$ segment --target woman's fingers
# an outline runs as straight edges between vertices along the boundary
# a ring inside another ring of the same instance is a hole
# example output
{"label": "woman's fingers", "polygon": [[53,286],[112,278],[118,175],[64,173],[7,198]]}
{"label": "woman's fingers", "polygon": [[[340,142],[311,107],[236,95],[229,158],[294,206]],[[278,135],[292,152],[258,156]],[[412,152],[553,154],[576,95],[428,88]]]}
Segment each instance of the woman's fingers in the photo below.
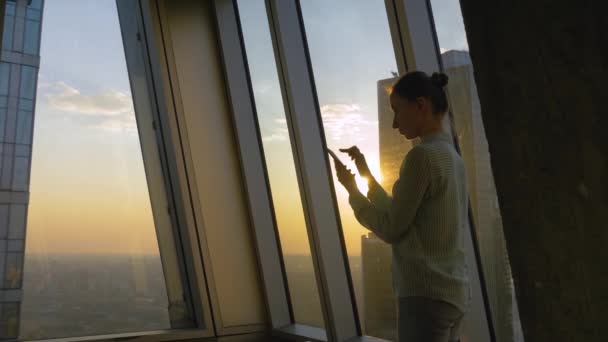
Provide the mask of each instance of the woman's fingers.
{"label": "woman's fingers", "polygon": [[364,156],[363,155],[360,151],[357,146],[352,146],[352,147],[344,149],[339,149],[340,152],[346,153],[350,156],[352,160],[355,160],[360,158]]}
{"label": "woman's fingers", "polygon": [[355,163],[360,174],[365,177],[372,176],[368,166],[364,155],[360,151],[357,146],[353,146],[345,149],[339,149],[340,152],[347,153],[350,157]]}

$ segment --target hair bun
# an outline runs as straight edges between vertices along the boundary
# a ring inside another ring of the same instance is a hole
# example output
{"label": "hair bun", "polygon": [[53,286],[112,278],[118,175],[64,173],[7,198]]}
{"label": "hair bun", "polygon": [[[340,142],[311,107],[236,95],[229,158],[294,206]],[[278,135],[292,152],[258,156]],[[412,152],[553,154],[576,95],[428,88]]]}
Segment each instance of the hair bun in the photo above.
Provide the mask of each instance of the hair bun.
{"label": "hair bun", "polygon": [[434,72],[431,77],[431,81],[433,84],[438,86],[442,88],[446,86],[448,83],[449,78],[448,77],[446,74],[442,73]]}

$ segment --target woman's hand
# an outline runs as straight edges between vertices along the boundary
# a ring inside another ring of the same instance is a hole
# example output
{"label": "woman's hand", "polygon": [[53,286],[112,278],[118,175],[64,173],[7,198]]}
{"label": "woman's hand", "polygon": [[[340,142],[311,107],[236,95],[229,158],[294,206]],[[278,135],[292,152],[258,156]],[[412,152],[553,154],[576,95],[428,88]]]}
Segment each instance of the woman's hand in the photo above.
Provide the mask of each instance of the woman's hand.
{"label": "woman's hand", "polygon": [[358,191],[357,182],[356,184],[355,175],[345,165],[338,161],[335,161],[335,165],[337,177],[340,183],[344,186],[346,190],[350,193],[354,191]]}
{"label": "woman's hand", "polygon": [[369,180],[373,178],[372,176],[364,155],[360,151],[357,146],[353,146],[346,149],[340,149],[340,152],[347,153],[353,161],[354,161],[360,175],[360,176]]}

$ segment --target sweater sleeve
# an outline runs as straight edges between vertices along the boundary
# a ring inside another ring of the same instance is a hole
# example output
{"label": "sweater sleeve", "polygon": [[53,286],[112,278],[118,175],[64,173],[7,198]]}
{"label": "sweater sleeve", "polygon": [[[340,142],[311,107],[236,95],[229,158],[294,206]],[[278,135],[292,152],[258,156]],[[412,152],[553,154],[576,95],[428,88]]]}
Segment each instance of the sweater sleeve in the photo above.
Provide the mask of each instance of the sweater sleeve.
{"label": "sweater sleeve", "polygon": [[391,199],[383,190],[373,189],[369,200],[359,192],[350,195],[349,201],[357,219],[361,224],[372,231],[380,238],[389,244],[401,239],[409,230],[419,207],[429,187],[431,178],[429,160],[424,148],[414,148],[407,155],[404,166],[400,172],[400,176],[393,189],[393,198]]}

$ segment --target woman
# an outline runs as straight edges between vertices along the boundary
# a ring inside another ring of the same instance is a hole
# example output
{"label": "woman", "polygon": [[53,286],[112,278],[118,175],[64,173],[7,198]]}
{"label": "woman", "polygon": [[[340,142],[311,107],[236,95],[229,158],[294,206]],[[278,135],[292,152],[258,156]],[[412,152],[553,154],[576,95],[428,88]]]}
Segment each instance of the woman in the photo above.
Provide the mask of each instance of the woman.
{"label": "woman", "polygon": [[398,303],[398,332],[400,341],[417,342],[450,342],[459,340],[459,329],[470,298],[470,291],[465,260],[465,238],[468,228],[468,204],[464,163],[454,147],[450,135],[442,131],[442,121],[447,111],[448,104],[444,89],[448,81],[447,75],[435,73],[430,77],[423,72],[409,72],[398,80],[391,90],[390,101],[394,114],[393,127],[408,139],[421,138],[421,142],[408,153],[401,167],[399,178],[394,185],[392,198],[385,192],[371,174],[364,157],[355,146],[344,150],[354,160],[360,175],[368,180],[369,190],[366,198],[358,189],[353,174],[343,165],[336,165],[338,179],[349,192],[349,201],[358,221],[387,243],[391,244],[393,255],[393,280]]}

